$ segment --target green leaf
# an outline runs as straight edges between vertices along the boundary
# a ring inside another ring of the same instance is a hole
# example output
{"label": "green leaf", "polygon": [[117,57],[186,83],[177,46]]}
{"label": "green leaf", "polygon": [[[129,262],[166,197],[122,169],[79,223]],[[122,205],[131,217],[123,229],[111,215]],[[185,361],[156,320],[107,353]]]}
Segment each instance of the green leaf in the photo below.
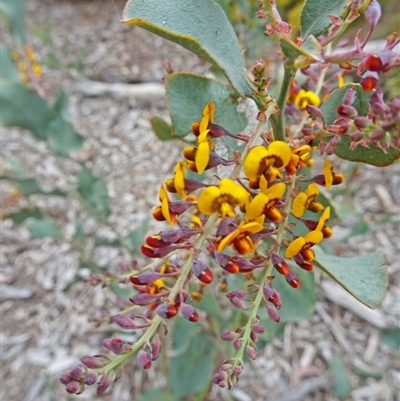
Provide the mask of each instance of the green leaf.
{"label": "green leaf", "polygon": [[91,214],[95,219],[99,219],[99,217],[104,220],[110,213],[110,200],[106,186],[103,178],[99,177],[94,177],[91,171],[84,165],[79,174],[78,181],[78,191],[85,203],[85,206],[89,214]]}
{"label": "green leaf", "polygon": [[2,112],[0,116],[2,124],[7,127],[14,126],[18,126],[30,130],[37,140],[45,140],[47,137],[47,126],[53,117],[53,113],[48,103],[35,92],[19,82],[12,82],[2,81],[2,89],[0,92],[0,99],[2,107]]}
{"label": "green leaf", "polygon": [[[372,145],[368,148],[362,146],[358,146],[353,150],[350,149],[351,142],[349,137],[343,134],[339,143],[335,148],[334,153],[339,157],[346,160],[365,163],[380,167],[383,167],[391,164],[400,157],[400,153],[392,147],[390,147],[386,155],[379,147]],[[342,102],[344,96],[348,89],[354,87],[356,91],[356,98],[353,104],[357,111],[359,116],[364,116],[368,113],[369,105],[369,101],[371,96],[371,92],[365,92],[359,84],[349,84],[332,92],[326,102],[321,106],[321,110],[324,115],[327,126],[333,124],[337,117],[337,108]]]}
{"label": "green leaf", "polygon": [[228,317],[224,316],[224,315],[222,310],[214,295],[208,292],[204,292],[202,299],[194,305],[196,308],[205,311],[208,315],[212,316],[221,323],[221,325],[225,324]]}
{"label": "green leaf", "polygon": [[333,377],[332,391],[334,395],[340,399],[347,397],[350,393],[352,388],[351,383],[349,379],[349,374],[342,360],[338,356],[334,355],[330,363],[330,370]]}
{"label": "green leaf", "polygon": [[176,400],[175,396],[168,391],[166,389],[157,387],[158,388],[153,388],[146,392],[140,395],[138,401],[176,401]]}
{"label": "green leaf", "polygon": [[174,139],[172,135],[171,128],[171,126],[165,121],[161,118],[155,116],[150,119],[150,122],[153,130],[158,138],[159,139],[163,141],[168,140]]}
{"label": "green leaf", "polygon": [[70,123],[60,117],[53,119],[47,126],[48,132],[48,139],[50,147],[54,153],[60,156],[66,156],[70,152],[78,149],[82,146],[83,140],[82,136],[76,132]]}
{"label": "green leaf", "polygon": [[16,212],[11,213],[3,215],[1,219],[10,219],[16,224],[20,224],[26,220],[26,219],[31,218],[41,219],[43,217],[42,213],[39,209],[35,208],[33,209],[23,208]]}
{"label": "green leaf", "polygon": [[215,80],[194,74],[184,73],[174,73],[167,76],[165,80],[167,105],[171,116],[173,135],[184,136],[191,132],[192,122],[201,120],[203,109],[206,104],[211,102],[215,102],[215,123],[222,126],[233,134],[236,134],[242,131],[246,125],[246,120],[244,114],[238,113],[236,109],[235,93],[227,86]]}
{"label": "green leaf", "polygon": [[94,246],[96,247],[103,246],[117,247],[121,246],[119,239],[110,240],[106,238],[96,237],[94,242]]}
{"label": "green leaf", "polygon": [[62,239],[63,235],[61,229],[55,221],[51,219],[30,218],[26,221],[26,225],[32,235],[40,239],[48,237],[52,237],[58,239]]}
{"label": "green leaf", "polygon": [[209,336],[207,332],[203,331],[199,325],[188,321],[182,318],[177,318],[174,325],[172,338],[173,346],[176,356],[169,358],[169,368],[167,376],[167,382],[177,400],[193,395],[202,390],[205,385],[208,385],[213,369],[213,362],[215,347],[215,342]]}
{"label": "green leaf", "polygon": [[12,182],[19,190],[24,197],[27,197],[33,194],[40,194],[52,196],[60,196],[65,197],[68,195],[62,191],[57,189],[50,191],[44,191],[40,186],[36,179],[32,178],[18,178],[7,176],[0,176],[0,179],[6,179]]}
{"label": "green leaf", "polygon": [[218,67],[223,73],[240,96],[251,96],[253,89],[249,79],[246,75],[239,44],[234,31],[226,15],[219,5],[210,0],[128,0],[123,13],[123,22],[139,26],[182,46]]}
{"label": "green leaf", "polygon": [[318,36],[325,32],[327,28],[331,25],[329,15],[339,16],[343,10],[344,0],[306,0],[303,7],[300,18],[301,32],[301,36],[304,38],[309,35]]}
{"label": "green leaf", "polygon": [[118,283],[114,283],[110,288],[113,293],[117,296],[122,299],[127,300],[134,295],[135,295],[135,291],[131,285],[122,285]]}
{"label": "green leaf", "polygon": [[25,40],[25,29],[24,24],[25,10],[25,6],[26,0],[2,0],[0,3],[0,13],[6,17],[9,27],[11,34],[22,42],[26,41]]}
{"label": "green leaf", "polygon": [[9,49],[4,45],[0,45],[0,79],[8,81],[20,82],[20,74],[16,68],[12,59],[10,53]]}
{"label": "green leaf", "polygon": [[381,331],[381,338],[384,343],[391,349],[396,350],[396,349],[400,349],[400,327],[390,327],[392,328],[388,328]]}
{"label": "green leaf", "polygon": [[385,297],[388,279],[386,270],[383,267],[383,256],[380,252],[348,258],[349,257],[339,257],[323,253],[320,249],[315,248],[316,259],[315,262],[323,271],[329,275],[347,291],[362,303],[371,308],[377,308]]}
{"label": "green leaf", "polygon": [[84,227],[82,223],[83,222],[77,221],[75,227],[75,232],[73,238],[74,240],[78,241],[79,245],[82,246],[85,239],[85,236]]}
{"label": "green leaf", "polygon": [[131,252],[140,254],[140,249],[141,245],[143,245],[148,228],[150,220],[149,218],[145,218],[130,234],[124,241],[124,244]]}

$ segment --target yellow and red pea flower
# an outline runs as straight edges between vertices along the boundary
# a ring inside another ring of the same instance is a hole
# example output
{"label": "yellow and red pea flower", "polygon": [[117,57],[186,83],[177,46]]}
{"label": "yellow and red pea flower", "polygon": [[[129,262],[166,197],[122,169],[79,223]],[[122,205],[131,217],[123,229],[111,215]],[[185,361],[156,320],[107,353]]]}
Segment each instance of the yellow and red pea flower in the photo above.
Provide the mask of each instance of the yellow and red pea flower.
{"label": "yellow and red pea flower", "polygon": [[343,175],[340,173],[335,173],[333,170],[333,166],[331,162],[327,159],[325,159],[323,171],[324,172],[325,184],[326,188],[329,189],[332,185],[336,185],[341,183],[345,180],[344,179]]}
{"label": "yellow and red pea flower", "polygon": [[310,105],[318,107],[321,103],[321,99],[320,98],[317,94],[311,91],[307,91],[303,89],[300,89],[295,98],[294,101],[295,106],[296,106],[301,109],[305,109],[307,105]]}
{"label": "yellow and red pea flower", "polygon": [[310,232],[304,236],[299,237],[290,243],[285,252],[285,258],[292,258],[299,254],[301,255],[305,262],[310,262],[315,259],[315,255],[311,248],[313,246],[319,243],[323,239],[323,235],[321,231],[315,230]]}
{"label": "yellow and red pea flower", "polygon": [[288,175],[293,175],[296,173],[299,168],[305,168],[313,164],[313,159],[311,159],[311,147],[308,145],[303,145],[296,149],[292,149],[291,158],[285,169]]}
{"label": "yellow and red pea flower", "polygon": [[324,238],[326,239],[331,237],[333,233],[331,228],[327,226],[327,223],[330,217],[330,206],[327,206],[318,221],[306,219],[301,219],[302,221],[307,227],[310,231],[317,230],[322,232]]}
{"label": "yellow and red pea flower", "polygon": [[219,212],[220,217],[225,218],[226,216],[237,217],[233,207],[237,206],[243,206],[248,202],[249,194],[242,186],[229,179],[224,179],[216,186],[210,186],[204,189],[200,194],[198,198],[198,208],[200,212],[206,215],[212,215]]}
{"label": "yellow and red pea flower", "polygon": [[245,216],[246,220],[253,220],[263,215],[264,215],[272,222],[276,223],[282,220],[283,216],[279,209],[274,205],[281,200],[286,189],[286,185],[283,182],[272,185],[272,186],[268,188],[261,187],[262,193],[256,195],[246,207],[246,214]]}
{"label": "yellow and red pea flower", "polygon": [[262,145],[253,147],[249,152],[244,162],[244,174],[251,180],[259,180],[262,175],[267,179],[269,183],[273,182],[276,177],[280,176],[279,169],[287,166],[291,159],[291,151],[289,145],[281,141],[274,141],[268,145],[268,147]]}
{"label": "yellow and red pea flower", "polygon": [[250,236],[252,234],[257,233],[263,230],[263,225],[255,222],[246,223],[242,221],[237,228],[232,232],[223,238],[219,243],[217,248],[220,253],[223,250],[230,244],[240,255],[244,255],[248,253],[255,253],[255,246]]}
{"label": "yellow and red pea flower", "polygon": [[311,183],[304,192],[300,192],[294,199],[292,203],[292,213],[295,217],[299,218],[308,210],[312,212],[317,213],[325,208],[321,203],[315,201],[315,200],[319,194],[319,188],[317,184]]}

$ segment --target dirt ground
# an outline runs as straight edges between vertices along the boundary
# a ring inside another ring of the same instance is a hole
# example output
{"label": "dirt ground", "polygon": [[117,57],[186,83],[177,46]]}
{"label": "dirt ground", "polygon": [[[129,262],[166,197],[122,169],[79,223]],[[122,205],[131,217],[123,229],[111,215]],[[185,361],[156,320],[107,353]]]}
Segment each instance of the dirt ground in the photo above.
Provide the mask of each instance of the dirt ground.
{"label": "dirt ground", "polygon": [[[156,203],[159,184],[171,173],[182,148],[182,143],[163,143],[156,140],[148,120],[155,115],[168,118],[163,97],[158,94],[146,97],[102,95],[90,96],[79,84],[83,78],[105,83],[155,83],[158,89],[165,74],[163,63],[167,57],[176,70],[206,73],[205,64],[192,54],[138,28],[121,24],[111,0],[28,0],[27,24],[29,39],[41,60],[45,60],[43,90],[52,99],[61,86],[68,91],[68,115],[74,126],[85,138],[85,145],[66,166],[71,177],[76,177],[78,162],[86,162],[93,171],[104,176],[111,198],[111,223],[122,237],[138,225]],[[346,364],[353,389],[348,399],[356,401],[400,401],[400,355],[381,342],[380,329],[400,324],[400,163],[388,167],[380,169],[364,166],[353,171],[347,185],[354,211],[348,219],[335,228],[338,249],[348,255],[364,254],[378,249],[383,252],[389,275],[388,295],[375,312],[358,311],[355,301],[334,298],[336,288],[330,279],[322,277],[316,310],[309,321],[288,325],[282,338],[273,340],[253,363],[248,363],[236,389],[231,396],[214,388],[210,400],[265,401],[334,401],[328,367],[333,354],[338,355]],[[32,237],[27,229],[4,219],[2,226],[1,264],[0,279],[9,289],[2,292],[1,319],[1,379],[0,398],[5,401],[65,401],[79,398],[67,394],[58,381],[59,374],[76,365],[83,355],[98,353],[110,327],[94,328],[88,319],[110,304],[110,296],[99,288],[88,287],[81,282],[64,291],[80,270],[78,253],[68,244],[51,239],[39,240]],[[24,130],[3,128],[1,154],[4,171],[18,159],[31,177],[37,177],[44,188],[68,188],[69,183],[43,144],[36,141]],[[72,237],[76,220],[81,220],[89,237],[111,235],[109,229],[86,217],[78,202],[72,198],[52,198],[34,195],[34,202],[62,225],[67,237]],[[101,399],[116,401],[135,400],[147,383],[162,384],[163,380],[155,371],[143,372],[135,369],[133,364],[125,367],[122,379]],[[115,267],[129,256],[116,249],[98,247],[92,251],[97,264]],[[2,182],[2,213],[24,206],[24,200],[14,201],[12,187]],[[368,233],[348,238],[345,249],[339,240],[348,234],[358,212],[369,227]],[[335,199],[341,209],[348,207],[349,201],[338,195]],[[92,388],[78,397],[83,400],[95,399]],[[117,0],[116,7],[121,11],[125,0]]]}

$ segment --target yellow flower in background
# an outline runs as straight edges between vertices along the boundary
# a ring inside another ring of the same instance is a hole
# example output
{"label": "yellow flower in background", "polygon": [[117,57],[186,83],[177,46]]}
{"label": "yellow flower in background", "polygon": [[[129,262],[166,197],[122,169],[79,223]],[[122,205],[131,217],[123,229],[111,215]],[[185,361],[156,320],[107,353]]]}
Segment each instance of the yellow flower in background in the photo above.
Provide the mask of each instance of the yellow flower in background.
{"label": "yellow flower in background", "polygon": [[263,230],[263,225],[256,222],[252,222],[248,223],[241,222],[237,229],[232,232],[222,239],[218,246],[218,251],[221,252],[230,244],[240,255],[244,255],[247,253],[254,253],[255,249],[254,244],[249,235],[259,232]]}
{"label": "yellow flower in background", "polygon": [[332,185],[336,185],[340,184],[344,181],[344,177],[341,173],[337,173],[333,172],[333,166],[331,162],[327,159],[325,159],[323,171],[325,180],[325,185],[328,190]]}
{"label": "yellow flower in background", "polygon": [[300,218],[308,209],[312,212],[317,213],[325,208],[321,203],[315,201],[315,200],[319,194],[319,188],[317,184],[311,183],[304,192],[300,192],[294,199],[292,205],[292,213],[295,217]]}
{"label": "yellow flower in background", "polygon": [[294,104],[299,108],[301,109],[305,109],[307,105],[310,105],[318,107],[321,103],[321,100],[318,95],[311,91],[307,91],[303,89],[301,89],[297,94],[294,100]]}
{"label": "yellow flower in background", "polygon": [[269,220],[273,222],[277,222],[281,221],[283,217],[279,209],[274,206],[282,198],[287,186],[283,183],[277,183],[269,188],[265,188],[261,187],[262,193],[255,196],[247,206],[246,211],[246,220],[253,220],[263,215],[265,215]]}
{"label": "yellow flower in background", "polygon": [[[261,175],[267,176],[270,169],[279,169],[285,167],[289,162],[291,158],[291,151],[289,145],[281,141],[274,141],[267,146],[254,146],[249,152],[244,162],[244,171],[247,177],[251,180],[259,179]],[[275,176],[280,173],[274,172]],[[273,181],[267,180],[271,182]]]}
{"label": "yellow flower in background", "polygon": [[290,175],[294,175],[297,171],[299,167],[304,168],[310,165],[310,163],[313,163],[313,159],[311,159],[311,147],[308,145],[304,145],[296,149],[292,149],[291,158],[288,164],[285,168],[286,172]]}
{"label": "yellow flower in background", "polygon": [[331,228],[326,225],[330,217],[330,208],[328,205],[324,211],[321,216],[318,223],[316,230],[322,232],[323,236],[323,238],[329,238],[331,237],[333,233]]}
{"label": "yellow flower in background", "polygon": [[309,248],[319,243],[323,239],[323,235],[321,231],[315,230],[310,232],[303,237],[299,237],[290,243],[286,250],[285,255],[286,258],[291,258],[299,254],[303,257],[304,261],[309,262],[315,259],[315,253]]}
{"label": "yellow flower in background", "polygon": [[198,208],[200,212],[206,215],[211,215],[217,213],[223,218],[227,216],[235,217],[236,215],[234,208],[236,206],[243,206],[248,202],[249,194],[242,186],[229,179],[224,179],[216,186],[212,186],[208,187],[201,192],[198,198]]}

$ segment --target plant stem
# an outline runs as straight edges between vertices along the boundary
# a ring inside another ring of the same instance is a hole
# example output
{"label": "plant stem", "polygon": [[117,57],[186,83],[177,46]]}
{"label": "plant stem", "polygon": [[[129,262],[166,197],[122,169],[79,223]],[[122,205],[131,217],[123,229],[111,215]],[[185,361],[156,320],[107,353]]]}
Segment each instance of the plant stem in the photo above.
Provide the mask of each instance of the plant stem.
{"label": "plant stem", "polygon": [[293,66],[285,62],[284,71],[284,75],[281,88],[277,102],[277,106],[280,110],[280,115],[271,115],[271,124],[273,129],[274,139],[280,141],[286,142],[285,125],[285,106],[291,82],[295,74],[295,70]]}

